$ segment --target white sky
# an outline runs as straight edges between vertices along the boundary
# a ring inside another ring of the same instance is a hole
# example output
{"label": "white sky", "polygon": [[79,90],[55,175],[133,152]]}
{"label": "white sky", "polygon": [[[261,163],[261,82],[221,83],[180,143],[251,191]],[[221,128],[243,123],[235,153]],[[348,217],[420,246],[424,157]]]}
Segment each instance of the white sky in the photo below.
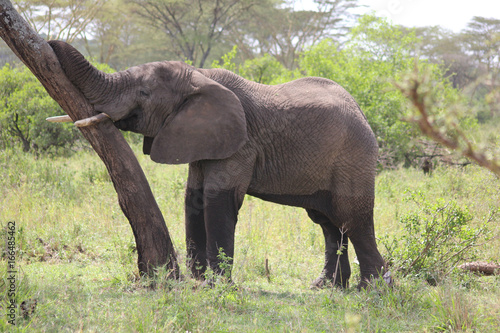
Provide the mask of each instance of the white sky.
{"label": "white sky", "polygon": [[[439,25],[456,32],[464,29],[473,16],[483,16],[483,17],[500,19],[500,0],[358,0],[359,4],[367,7],[358,9],[357,8],[356,13],[361,14],[368,13],[375,10],[377,16],[381,16],[389,18],[394,23],[409,27],[419,26],[417,27]],[[308,7],[312,0],[301,0],[304,7]]]}

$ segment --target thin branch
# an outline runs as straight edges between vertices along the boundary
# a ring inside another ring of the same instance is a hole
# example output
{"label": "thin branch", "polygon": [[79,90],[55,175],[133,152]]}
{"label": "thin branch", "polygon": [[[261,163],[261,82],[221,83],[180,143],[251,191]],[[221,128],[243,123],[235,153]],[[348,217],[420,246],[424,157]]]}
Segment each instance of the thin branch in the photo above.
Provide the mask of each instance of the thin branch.
{"label": "thin branch", "polygon": [[396,84],[396,87],[409,99],[420,115],[420,117],[414,117],[409,120],[418,125],[423,134],[446,147],[460,152],[464,156],[474,161],[479,165],[491,171],[495,174],[500,177],[500,165],[498,161],[494,159],[490,159],[483,153],[474,149],[472,144],[464,134],[456,127],[453,129],[457,131],[459,136],[465,143],[466,147],[463,149],[457,139],[450,138],[444,135],[435,124],[431,121],[429,116],[428,107],[425,102],[428,93],[421,93],[418,89],[422,86],[423,80],[419,76],[418,66],[415,66],[414,74],[406,83],[409,85]]}

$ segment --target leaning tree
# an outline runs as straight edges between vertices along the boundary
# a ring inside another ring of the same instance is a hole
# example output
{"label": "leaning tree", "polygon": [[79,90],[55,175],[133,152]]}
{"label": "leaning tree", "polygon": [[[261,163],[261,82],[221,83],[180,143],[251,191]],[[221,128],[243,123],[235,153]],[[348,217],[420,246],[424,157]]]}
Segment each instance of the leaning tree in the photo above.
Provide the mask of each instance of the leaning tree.
{"label": "leaning tree", "polygon": [[[175,251],[167,227],[144,174],[134,154],[120,132],[109,119],[89,126],[80,128],[82,134],[87,139],[106,166],[118,196],[119,205],[131,225],[137,246],[139,270],[141,274],[152,274],[156,268],[163,267],[173,272],[172,276],[178,276],[179,271]],[[91,117],[96,114],[93,107],[73,85],[66,77],[55,54],[47,42],[37,34],[13,7],[9,0],[0,0],[0,36],[18,57],[33,73],[43,85],[51,97],[58,102],[64,111],[75,121]]]}

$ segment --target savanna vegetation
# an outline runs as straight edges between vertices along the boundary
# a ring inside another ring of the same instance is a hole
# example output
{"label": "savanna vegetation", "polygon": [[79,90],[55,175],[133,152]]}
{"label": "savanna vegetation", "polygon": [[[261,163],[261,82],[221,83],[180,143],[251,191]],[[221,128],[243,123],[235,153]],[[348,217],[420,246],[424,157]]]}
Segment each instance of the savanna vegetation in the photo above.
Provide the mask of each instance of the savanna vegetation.
{"label": "savanna vegetation", "polygon": [[[169,281],[158,275],[152,289],[150,280],[138,278],[134,239],[129,225],[119,208],[113,187],[102,164],[92,151],[82,151],[69,158],[36,157],[5,150],[0,155],[1,169],[1,221],[16,220],[18,302],[38,300],[34,313],[18,313],[18,328],[39,331],[126,331],[138,332],[165,331],[199,332],[216,331],[353,331],[468,331],[495,332],[499,324],[500,281],[498,276],[479,276],[456,269],[456,262],[497,259],[499,255],[499,239],[491,239],[500,232],[496,219],[485,224],[498,209],[500,194],[498,179],[486,171],[473,165],[463,168],[437,167],[430,178],[414,167],[381,171],[377,178],[375,220],[380,249],[385,256],[393,261],[392,272],[396,282],[391,290],[382,285],[376,290],[358,292],[354,286],[344,291],[337,289],[310,290],[309,286],[322,268],[324,240],[321,229],[312,223],[303,210],[272,204],[247,196],[239,216],[233,277],[236,287],[219,283],[212,289],[198,289],[195,280]],[[140,153],[140,145],[134,148],[146,173],[164,216],[181,261],[185,260],[183,214],[183,193],[187,170],[186,166],[168,166],[155,164]],[[457,253],[482,228],[486,228],[469,252]],[[415,231],[418,225],[438,216],[436,229]],[[418,264],[409,265],[423,254],[423,240],[431,243],[431,252],[421,257]],[[353,286],[359,277],[352,251]],[[4,332],[12,329],[2,316],[0,324]],[[458,228],[457,233],[442,230],[448,224],[448,228]],[[450,261],[442,254],[458,254]],[[183,274],[187,275],[185,267],[181,265]],[[5,260],[0,269],[7,268]]]}
{"label": "savanna vegetation", "polygon": [[[251,80],[267,84],[277,84],[305,76],[322,76],[340,83],[356,98],[378,138],[380,151],[376,190],[375,224],[379,247],[390,266],[395,282],[393,289],[374,280],[374,287],[364,291],[331,289],[309,290],[309,285],[322,269],[324,244],[321,228],[311,222],[303,210],[273,204],[248,196],[239,214],[233,275],[235,285],[220,283],[209,289],[198,288],[182,264],[183,281],[171,281],[160,270],[157,277],[139,277],[134,239],[130,226],[120,209],[106,169],[72,125],[47,124],[43,119],[62,112],[32,75],[3,48],[0,53],[3,66],[0,72],[0,214],[2,241],[9,237],[8,221],[15,221],[17,288],[17,326],[7,323],[8,251],[3,251],[0,266],[0,331],[180,331],[184,332],[251,331],[371,332],[376,331],[463,331],[496,332],[500,323],[500,275],[483,276],[459,269],[458,265],[471,261],[500,262],[500,182],[497,176],[460,155],[469,149],[498,166],[500,134],[500,61],[497,50],[500,44],[500,20],[475,17],[462,33],[453,33],[437,27],[408,29],[369,15],[357,18],[349,14],[356,0],[316,1],[318,10],[296,10],[293,2],[257,0],[253,1],[67,1],[56,2],[19,1],[16,6],[41,34],[70,42],[95,60],[101,70],[111,71],[153,60],[185,60],[196,66],[227,68]],[[125,134],[143,167],[168,226],[180,260],[185,262],[183,195],[188,167],[155,164],[142,154],[139,136]],[[413,122],[424,117],[413,105],[424,105],[427,120],[443,137],[457,143],[456,153],[424,136]],[[349,251],[353,269],[352,286],[360,278],[354,251]],[[409,84],[419,83],[415,100],[409,100]],[[421,169],[425,162],[432,164],[427,175]]]}

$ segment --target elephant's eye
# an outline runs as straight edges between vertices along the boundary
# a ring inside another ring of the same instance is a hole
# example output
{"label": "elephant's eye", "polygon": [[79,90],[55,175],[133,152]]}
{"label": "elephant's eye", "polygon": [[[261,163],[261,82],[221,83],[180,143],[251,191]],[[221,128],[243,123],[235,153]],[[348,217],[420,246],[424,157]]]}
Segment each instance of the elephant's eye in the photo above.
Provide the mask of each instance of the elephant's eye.
{"label": "elephant's eye", "polygon": [[141,97],[149,97],[149,93],[143,90],[139,90],[141,91],[139,92]]}

